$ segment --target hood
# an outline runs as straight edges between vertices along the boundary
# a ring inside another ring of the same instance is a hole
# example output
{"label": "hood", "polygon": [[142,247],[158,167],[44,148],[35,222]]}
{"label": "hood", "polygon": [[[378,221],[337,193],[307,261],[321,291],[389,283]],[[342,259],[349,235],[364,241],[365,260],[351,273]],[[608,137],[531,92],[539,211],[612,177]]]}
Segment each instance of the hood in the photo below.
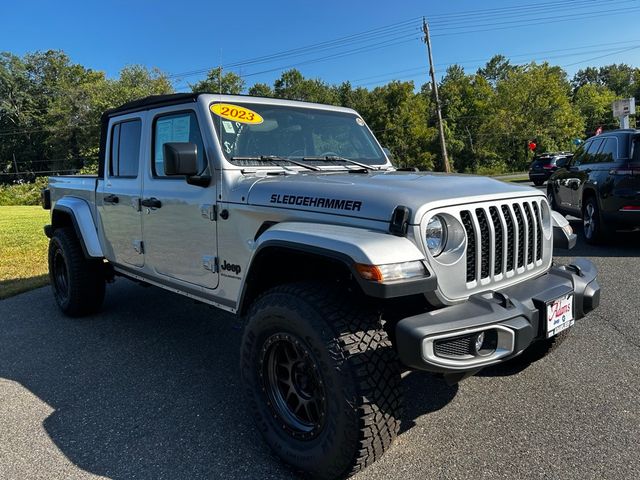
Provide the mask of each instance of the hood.
{"label": "hood", "polygon": [[399,205],[408,207],[411,212],[411,223],[419,223],[424,213],[433,208],[485,201],[528,196],[544,196],[542,192],[534,188],[508,183],[482,176],[420,172],[421,173],[387,172],[323,174],[305,173],[287,176],[265,177],[254,181],[248,193],[247,203],[255,205],[319,212],[389,222],[393,211]]}

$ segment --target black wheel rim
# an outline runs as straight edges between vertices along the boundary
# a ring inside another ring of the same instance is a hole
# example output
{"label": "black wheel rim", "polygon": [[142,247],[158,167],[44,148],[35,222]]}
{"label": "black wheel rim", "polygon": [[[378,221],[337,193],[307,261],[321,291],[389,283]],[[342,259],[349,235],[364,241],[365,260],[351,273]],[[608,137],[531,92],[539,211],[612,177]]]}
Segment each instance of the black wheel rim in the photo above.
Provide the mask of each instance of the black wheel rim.
{"label": "black wheel rim", "polygon": [[67,266],[61,251],[57,250],[54,256],[53,267],[53,277],[56,295],[58,296],[61,301],[65,301],[68,297],[69,293],[69,280]]}
{"label": "black wheel rim", "polygon": [[260,374],[269,407],[275,419],[282,423],[282,429],[295,438],[306,440],[313,439],[321,432],[325,422],[326,408],[326,398],[323,380],[314,357],[303,343],[296,336],[286,333],[277,333],[269,337],[264,344],[261,357]]}
{"label": "black wheel rim", "polygon": [[592,203],[587,203],[583,217],[584,233],[586,238],[590,239],[594,236],[596,229],[596,215],[595,208]]}

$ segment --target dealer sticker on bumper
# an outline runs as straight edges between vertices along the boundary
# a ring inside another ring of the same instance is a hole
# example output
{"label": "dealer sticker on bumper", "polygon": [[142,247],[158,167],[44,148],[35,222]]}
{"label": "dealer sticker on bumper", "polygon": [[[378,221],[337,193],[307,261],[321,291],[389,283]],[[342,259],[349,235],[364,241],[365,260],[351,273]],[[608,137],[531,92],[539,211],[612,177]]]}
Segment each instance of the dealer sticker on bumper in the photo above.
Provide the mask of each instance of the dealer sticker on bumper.
{"label": "dealer sticker on bumper", "polygon": [[573,311],[573,295],[569,294],[547,304],[547,339],[572,326],[575,322]]}

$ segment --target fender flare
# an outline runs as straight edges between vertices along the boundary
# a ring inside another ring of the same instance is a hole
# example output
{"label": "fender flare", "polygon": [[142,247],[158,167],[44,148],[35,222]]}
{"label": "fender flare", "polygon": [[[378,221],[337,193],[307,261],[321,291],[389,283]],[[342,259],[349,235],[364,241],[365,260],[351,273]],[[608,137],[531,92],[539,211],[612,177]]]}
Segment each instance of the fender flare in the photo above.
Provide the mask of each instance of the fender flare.
{"label": "fender flare", "polygon": [[89,204],[85,200],[75,197],[64,197],[55,203],[52,213],[52,231],[59,227],[55,222],[56,212],[62,212],[70,217],[72,223],[86,257],[91,258],[103,258],[104,256],[99,240],[95,224]]}
{"label": "fender flare", "polygon": [[[261,252],[271,247],[283,248],[325,257],[342,263],[352,272],[353,276],[366,295],[379,298],[390,298],[434,291],[437,287],[437,279],[425,260],[425,256],[412,241],[406,238],[364,228],[336,225],[296,222],[281,222],[270,227],[257,238],[254,245],[255,249],[250,262],[247,278],[252,275],[252,268]],[[407,262],[421,261],[429,274],[422,278],[384,284],[363,279],[355,270],[354,264],[381,265]],[[241,309],[245,299],[247,281],[245,280],[240,297]]]}

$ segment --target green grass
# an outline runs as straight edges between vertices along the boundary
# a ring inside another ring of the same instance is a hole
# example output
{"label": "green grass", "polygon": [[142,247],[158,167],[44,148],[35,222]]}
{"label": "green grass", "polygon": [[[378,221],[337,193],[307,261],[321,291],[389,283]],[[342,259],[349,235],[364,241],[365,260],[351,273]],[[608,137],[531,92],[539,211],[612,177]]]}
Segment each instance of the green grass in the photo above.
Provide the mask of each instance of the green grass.
{"label": "green grass", "polygon": [[49,212],[37,206],[0,206],[0,300],[47,284],[47,252],[48,240],[43,231],[43,226],[49,222]]}

